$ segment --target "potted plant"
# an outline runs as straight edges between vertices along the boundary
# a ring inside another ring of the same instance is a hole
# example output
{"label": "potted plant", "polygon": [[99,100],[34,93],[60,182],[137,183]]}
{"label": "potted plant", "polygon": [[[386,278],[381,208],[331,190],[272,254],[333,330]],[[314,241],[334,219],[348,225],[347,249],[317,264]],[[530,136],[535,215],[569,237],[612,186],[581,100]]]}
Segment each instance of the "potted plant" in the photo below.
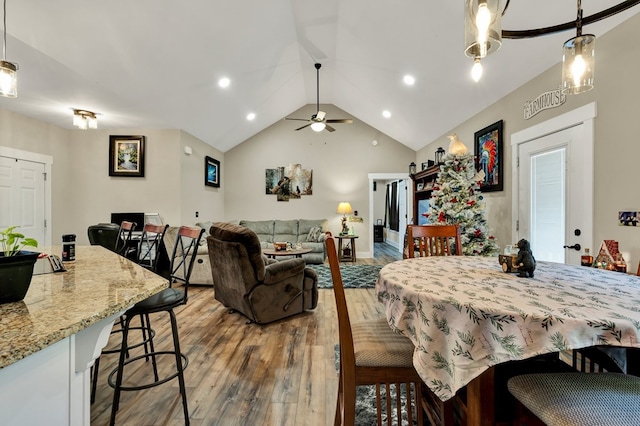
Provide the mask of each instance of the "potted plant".
{"label": "potted plant", "polygon": [[28,290],[31,280],[35,263],[40,253],[22,250],[25,247],[37,247],[38,243],[35,239],[27,238],[22,234],[16,231],[17,226],[11,226],[0,232],[0,303],[7,303],[23,300]]}

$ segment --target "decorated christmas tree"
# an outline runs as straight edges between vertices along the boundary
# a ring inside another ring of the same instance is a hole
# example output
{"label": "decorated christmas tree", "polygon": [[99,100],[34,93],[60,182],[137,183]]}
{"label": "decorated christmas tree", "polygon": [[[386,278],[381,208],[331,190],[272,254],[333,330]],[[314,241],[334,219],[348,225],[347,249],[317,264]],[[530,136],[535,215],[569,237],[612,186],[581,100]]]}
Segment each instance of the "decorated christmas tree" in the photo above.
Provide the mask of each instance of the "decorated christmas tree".
{"label": "decorated christmas tree", "polygon": [[468,153],[454,154],[450,153],[444,157],[437,179],[434,185],[428,213],[428,222],[434,224],[458,224],[461,232],[461,238],[464,255],[471,255],[492,256],[498,254],[499,249],[494,238],[487,227],[485,216],[485,206],[479,183],[481,179],[475,171],[473,155]]}

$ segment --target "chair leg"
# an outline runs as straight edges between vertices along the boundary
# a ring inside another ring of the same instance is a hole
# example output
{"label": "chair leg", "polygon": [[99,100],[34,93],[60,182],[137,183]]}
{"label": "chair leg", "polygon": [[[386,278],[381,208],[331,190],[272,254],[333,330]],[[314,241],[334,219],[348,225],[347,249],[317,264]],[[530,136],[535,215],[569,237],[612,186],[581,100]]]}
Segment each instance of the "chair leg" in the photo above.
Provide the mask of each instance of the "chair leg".
{"label": "chair leg", "polygon": [[116,414],[119,408],[119,402],[121,390],[124,366],[126,355],[128,351],[128,333],[131,320],[131,316],[129,315],[124,319],[122,334],[122,341],[119,359],[116,382],[114,390],[114,395],[111,414],[110,423],[111,426],[115,425]]}
{"label": "chair leg", "polygon": [[176,317],[172,308],[169,312],[171,322],[175,353],[176,365],[178,372],[178,377],[180,392],[182,396],[183,408],[185,420],[185,426],[190,424],[189,418],[189,414],[187,402],[186,388],[184,379],[183,368],[180,346],[178,332],[178,327]]}
{"label": "chair leg", "polygon": [[93,366],[91,370],[92,374],[92,381],[91,388],[90,403],[92,404],[95,402],[96,392],[98,374],[99,372],[100,356],[97,357],[95,361]]}
{"label": "chair leg", "polygon": [[[151,354],[153,372],[154,374],[154,380],[157,382],[159,379],[155,354],[155,349],[153,339],[153,332],[151,328],[150,318],[148,313],[146,314],[141,314],[140,317],[143,335],[145,342],[144,348],[145,350],[145,355]],[[147,346],[145,334],[146,334],[145,329],[148,329],[149,337],[148,341],[149,349],[148,351]],[[148,356],[144,358],[148,361]],[[145,317],[146,319],[146,326],[145,323]]]}

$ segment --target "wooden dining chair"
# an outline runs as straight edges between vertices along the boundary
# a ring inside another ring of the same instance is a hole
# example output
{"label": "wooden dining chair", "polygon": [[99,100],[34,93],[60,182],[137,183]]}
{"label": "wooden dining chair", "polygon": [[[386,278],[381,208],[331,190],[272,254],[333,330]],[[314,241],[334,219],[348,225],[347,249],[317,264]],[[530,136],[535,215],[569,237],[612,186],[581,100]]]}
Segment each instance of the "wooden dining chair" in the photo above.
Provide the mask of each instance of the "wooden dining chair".
{"label": "wooden dining chair", "polygon": [[418,257],[435,256],[462,255],[462,249],[460,229],[458,225],[407,225],[407,258],[415,258],[417,253]]}
{"label": "wooden dining chair", "polygon": [[[413,358],[414,346],[409,339],[393,331],[384,317],[378,319],[351,323],[334,239],[329,232],[325,242],[331,273],[338,317],[340,366],[339,371],[339,384],[335,420],[335,425],[353,425],[355,420],[356,386],[376,385],[376,403],[378,424],[382,424],[382,405],[381,384],[385,388],[387,423],[391,424],[392,401],[393,397],[390,391],[390,384],[396,384],[396,405],[398,424],[403,417],[412,425],[415,408],[418,426],[422,424],[423,417],[422,398],[422,381],[413,366]],[[401,384],[405,384],[407,405],[405,414],[399,404]],[[453,420],[452,405],[448,404],[449,414],[449,422]]]}

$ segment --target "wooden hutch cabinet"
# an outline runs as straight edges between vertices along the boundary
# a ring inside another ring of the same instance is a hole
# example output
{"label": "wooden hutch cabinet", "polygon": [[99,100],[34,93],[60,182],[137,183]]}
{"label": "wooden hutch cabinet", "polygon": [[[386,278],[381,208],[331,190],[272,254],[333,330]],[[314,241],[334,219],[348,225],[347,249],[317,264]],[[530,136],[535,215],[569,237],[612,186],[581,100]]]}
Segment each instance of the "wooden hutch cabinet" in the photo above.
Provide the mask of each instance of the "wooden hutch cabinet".
{"label": "wooden hutch cabinet", "polygon": [[418,172],[411,176],[413,183],[413,224],[426,224],[426,218],[422,214],[426,212],[429,206],[428,201],[431,197],[432,190],[440,170],[440,165],[438,164]]}

